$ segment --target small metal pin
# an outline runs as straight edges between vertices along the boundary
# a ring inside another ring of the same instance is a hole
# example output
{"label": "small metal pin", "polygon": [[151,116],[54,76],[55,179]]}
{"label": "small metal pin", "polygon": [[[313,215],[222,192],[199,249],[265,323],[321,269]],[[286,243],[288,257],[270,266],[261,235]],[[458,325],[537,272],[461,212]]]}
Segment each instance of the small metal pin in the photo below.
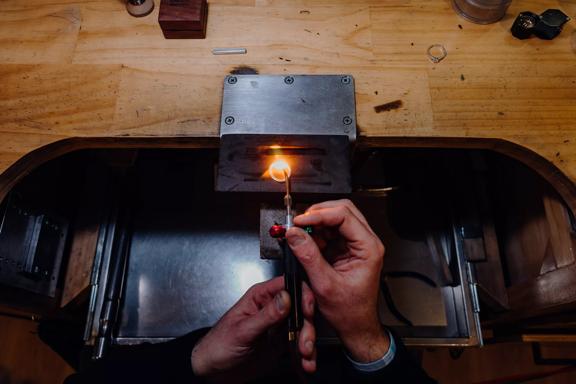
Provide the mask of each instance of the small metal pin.
{"label": "small metal pin", "polygon": [[227,55],[240,54],[244,54],[248,53],[246,48],[215,48],[213,49],[212,50],[212,54],[215,55]]}
{"label": "small metal pin", "polygon": [[290,175],[287,169],[283,169],[285,179],[286,193],[284,197],[284,203],[286,210],[286,224],[285,226],[287,230],[293,226],[292,218],[293,220],[292,213],[292,199],[291,194]]}

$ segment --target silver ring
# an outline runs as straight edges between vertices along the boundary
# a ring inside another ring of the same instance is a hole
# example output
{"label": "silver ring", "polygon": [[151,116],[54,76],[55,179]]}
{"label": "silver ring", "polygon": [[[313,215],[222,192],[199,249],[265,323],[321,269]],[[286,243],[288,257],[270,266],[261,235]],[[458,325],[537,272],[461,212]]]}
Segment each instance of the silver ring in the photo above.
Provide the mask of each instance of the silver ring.
{"label": "silver ring", "polygon": [[[447,51],[445,47],[443,45],[439,44],[434,44],[427,48],[427,55],[431,62],[436,63],[438,63],[444,59],[447,55]],[[439,49],[440,51],[440,55],[436,55],[432,54],[432,50],[434,50],[435,49]]]}

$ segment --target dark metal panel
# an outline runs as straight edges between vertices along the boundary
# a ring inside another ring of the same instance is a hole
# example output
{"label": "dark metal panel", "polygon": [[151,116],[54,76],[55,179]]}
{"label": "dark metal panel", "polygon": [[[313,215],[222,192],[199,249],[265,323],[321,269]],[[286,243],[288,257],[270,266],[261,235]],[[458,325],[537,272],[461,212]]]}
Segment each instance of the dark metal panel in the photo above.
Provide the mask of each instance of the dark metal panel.
{"label": "dark metal panel", "polygon": [[58,280],[68,227],[68,223],[64,219],[41,212],[28,209],[22,204],[9,197],[4,211],[0,228],[0,284],[22,289],[50,297],[54,297]]}
{"label": "dark metal panel", "polygon": [[349,142],[347,136],[291,135],[225,135],[221,139],[216,187],[216,191],[233,192],[282,192],[284,188],[283,184],[274,182],[267,174],[267,170],[272,162],[281,157],[289,164],[292,170],[291,175],[293,193],[351,193],[350,156]]}
{"label": "dark metal panel", "polygon": [[225,78],[224,85],[220,129],[220,135],[234,134],[325,135],[344,135],[354,142],[356,137],[355,85],[353,77],[348,75],[230,75]]}

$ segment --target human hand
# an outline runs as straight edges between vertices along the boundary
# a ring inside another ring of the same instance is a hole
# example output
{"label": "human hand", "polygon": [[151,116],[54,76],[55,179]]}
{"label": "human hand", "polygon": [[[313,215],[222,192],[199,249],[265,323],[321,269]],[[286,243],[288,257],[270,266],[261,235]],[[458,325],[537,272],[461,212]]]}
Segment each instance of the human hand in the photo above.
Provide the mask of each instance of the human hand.
{"label": "human hand", "polygon": [[287,242],[307,273],[319,310],[335,330],[352,358],[359,362],[369,362],[381,358],[388,350],[390,341],[387,333],[380,324],[377,307],[380,275],[383,262],[384,246],[368,224],[365,218],[349,199],[325,202],[311,206],[305,214],[294,218],[294,224],[299,227],[314,226],[314,238],[296,226],[287,232]]}
{"label": "human hand", "polygon": [[[288,294],[284,289],[284,277],[279,277],[254,285],[242,297],[218,322],[194,348],[191,357],[193,370],[196,375],[210,379],[215,382],[244,382],[266,373],[265,369],[274,369],[274,363],[282,353],[282,340],[286,340],[286,331],[282,332],[282,323],[289,313],[291,302]],[[313,372],[316,368],[315,330],[312,321],[314,309],[314,297],[309,287],[304,284],[302,295],[303,314],[305,319],[303,327],[299,335],[298,346],[302,359],[302,368],[307,372]]]}

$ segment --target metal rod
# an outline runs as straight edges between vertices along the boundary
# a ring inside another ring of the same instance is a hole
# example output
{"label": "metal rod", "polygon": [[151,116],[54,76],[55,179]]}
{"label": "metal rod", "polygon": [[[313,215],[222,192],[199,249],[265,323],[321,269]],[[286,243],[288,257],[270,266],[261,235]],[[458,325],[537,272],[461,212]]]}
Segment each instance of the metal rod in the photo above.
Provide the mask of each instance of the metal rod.
{"label": "metal rod", "polygon": [[[296,341],[297,333],[303,326],[302,307],[302,272],[300,264],[285,240],[282,245],[284,256],[284,266],[285,288],[289,294],[291,301],[290,313],[288,320],[288,337],[289,341]],[[290,176],[286,170],[284,170],[286,191],[284,198],[284,203],[286,210],[286,220],[285,227],[288,229],[293,226],[292,202],[291,191]]]}
{"label": "metal rod", "polygon": [[285,181],[286,193],[284,197],[284,203],[286,210],[286,230],[293,226],[292,205],[291,189],[291,185],[290,176],[286,168],[283,172],[285,177]]}
{"label": "metal rod", "polygon": [[36,322],[40,321],[40,317],[36,315],[30,314],[32,315],[27,315],[19,314],[8,312],[0,311],[0,316],[18,319],[26,320]]}
{"label": "metal rod", "polygon": [[212,54],[215,55],[222,55],[241,54],[246,54],[248,49],[244,48],[215,48],[213,49],[212,50]]}

